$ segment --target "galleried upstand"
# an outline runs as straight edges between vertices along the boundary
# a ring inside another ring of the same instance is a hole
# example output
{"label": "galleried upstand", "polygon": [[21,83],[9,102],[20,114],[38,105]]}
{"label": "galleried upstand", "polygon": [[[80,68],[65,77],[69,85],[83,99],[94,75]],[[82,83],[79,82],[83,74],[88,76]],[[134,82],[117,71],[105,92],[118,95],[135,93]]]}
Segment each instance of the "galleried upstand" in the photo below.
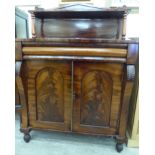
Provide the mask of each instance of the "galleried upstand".
{"label": "galleried upstand", "polygon": [[24,140],[29,143],[31,129],[38,129],[55,131],[70,132],[85,134],[111,136],[115,137],[117,141],[116,148],[118,152],[122,151],[126,136],[125,137],[129,103],[135,76],[135,66],[138,56],[138,41],[125,40],[125,35],[127,8],[99,8],[91,6],[81,5],[76,4],[62,7],[54,10],[46,10],[39,8],[30,12],[32,16],[32,38],[28,39],[16,40],[16,81],[20,97],[20,101],[22,106],[21,129],[24,134]]}

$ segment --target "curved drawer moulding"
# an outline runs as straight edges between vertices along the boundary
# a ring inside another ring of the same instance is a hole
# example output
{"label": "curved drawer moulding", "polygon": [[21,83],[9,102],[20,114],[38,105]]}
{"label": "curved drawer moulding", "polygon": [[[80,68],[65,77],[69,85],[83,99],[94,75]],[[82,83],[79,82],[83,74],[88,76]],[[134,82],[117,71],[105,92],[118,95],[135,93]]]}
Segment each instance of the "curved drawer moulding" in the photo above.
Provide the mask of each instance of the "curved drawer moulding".
{"label": "curved drawer moulding", "polygon": [[117,57],[126,58],[127,54],[127,50],[125,49],[117,48],[89,48],[73,47],[23,47],[23,54],[26,55],[55,55],[72,56],[96,56]]}

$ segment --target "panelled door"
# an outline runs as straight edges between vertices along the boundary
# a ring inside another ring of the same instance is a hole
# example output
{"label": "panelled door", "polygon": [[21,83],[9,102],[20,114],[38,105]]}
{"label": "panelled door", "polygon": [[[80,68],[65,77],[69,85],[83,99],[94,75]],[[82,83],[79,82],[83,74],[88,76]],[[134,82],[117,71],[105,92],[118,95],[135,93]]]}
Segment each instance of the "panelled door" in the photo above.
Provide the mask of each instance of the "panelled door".
{"label": "panelled door", "polygon": [[74,62],[74,75],[73,92],[74,96],[73,107],[73,118],[72,123],[73,127],[73,131],[81,133],[104,134],[115,134],[119,116],[120,105],[121,91],[121,84],[122,76],[123,64],[111,63],[80,62]]}
{"label": "panelled door", "polygon": [[32,61],[26,61],[25,64],[27,69],[28,75],[28,97],[29,119],[30,126],[31,126],[35,128],[39,128],[57,130],[66,131],[70,130],[71,124],[71,64],[70,62],[62,61],[44,61],[39,60],[35,61],[34,60]]}

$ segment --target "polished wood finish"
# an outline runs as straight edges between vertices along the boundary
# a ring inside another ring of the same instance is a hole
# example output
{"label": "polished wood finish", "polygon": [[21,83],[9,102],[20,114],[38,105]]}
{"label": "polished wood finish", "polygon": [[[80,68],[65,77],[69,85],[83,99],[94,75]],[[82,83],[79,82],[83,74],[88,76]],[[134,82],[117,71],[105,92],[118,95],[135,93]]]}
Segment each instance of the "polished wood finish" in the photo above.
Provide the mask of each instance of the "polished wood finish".
{"label": "polished wood finish", "polygon": [[138,60],[138,56],[139,46],[138,44],[130,44],[128,47],[128,51],[127,60],[127,64],[136,64]]}
{"label": "polished wood finish", "polygon": [[131,105],[136,107],[129,108],[133,110],[130,114],[129,112],[130,119],[128,125],[128,130],[127,134],[128,138],[127,146],[130,147],[139,147],[139,94],[138,94],[136,103],[131,103],[133,104],[137,104],[135,105]]}
{"label": "polished wood finish", "polygon": [[122,103],[120,116],[119,129],[119,136],[117,137],[119,141],[120,140],[125,139],[126,128],[127,124],[127,120],[129,105],[129,103],[132,91],[134,82],[133,83],[135,76],[135,69],[134,65],[127,65],[127,68],[125,68],[124,73],[124,77],[123,81],[124,79],[122,90]]}
{"label": "polished wood finish", "polygon": [[[56,47],[96,47],[113,48],[120,48],[127,49],[129,44],[133,44],[137,45],[139,43],[138,40],[126,39],[127,40],[114,39],[96,38],[70,38],[66,37],[64,38],[38,38],[20,39],[16,39],[16,41],[21,41],[22,43],[22,47]],[[57,45],[59,46],[56,46]]]}
{"label": "polished wood finish", "polygon": [[[39,8],[35,10],[30,11],[32,18],[32,36],[38,38],[43,37],[47,38],[54,37],[62,38],[66,37],[73,38],[79,38],[77,37],[84,38],[97,38],[118,39],[125,38],[126,28],[126,17],[128,10],[126,7],[120,8],[100,8],[91,6],[76,4],[78,5],[69,5],[66,7],[61,7],[54,10],[45,10],[41,8]],[[34,20],[36,20],[35,24]]]}
{"label": "polished wood finish", "polygon": [[32,127],[36,127],[52,129],[57,130],[69,130],[70,126],[70,122],[71,116],[70,118],[71,111],[70,107],[71,103],[71,66],[70,62],[56,62],[46,61],[48,62],[42,61],[26,61],[24,64],[26,68],[28,68],[27,72],[28,84],[28,90],[29,88],[28,96],[29,116],[30,120],[30,124]]}
{"label": "polished wood finish", "polygon": [[[21,104],[19,92],[17,87],[17,83],[15,80],[15,108],[16,112],[20,112],[21,110]],[[22,46],[21,42],[17,41],[15,44],[15,52],[16,50],[15,56],[15,60],[18,61],[22,60],[22,54],[21,47],[22,49],[21,44]]]}
{"label": "polished wood finish", "polygon": [[79,47],[74,48],[66,47],[67,48],[61,47],[63,48],[59,47],[23,47],[23,54],[26,55],[56,55],[73,56],[98,56],[115,57],[126,57],[127,55],[127,50],[125,49],[106,48],[77,48]]}
{"label": "polished wood finish", "polygon": [[[116,149],[120,152],[123,148],[122,145],[126,139],[125,135],[127,122],[129,104],[136,72],[135,67],[135,62],[138,57],[138,41],[117,39],[110,39],[87,36],[87,38],[83,38],[82,31],[77,37],[69,38],[67,34],[63,38],[59,36],[59,32],[56,37],[48,38],[37,38],[17,40],[21,45],[15,53],[22,53],[22,56],[16,66],[17,70],[16,81],[20,91],[20,95],[22,99],[22,122],[21,131],[25,134],[24,139],[27,143],[30,139],[29,133],[31,129],[37,129],[79,133],[86,134],[112,136],[116,137],[117,141]],[[94,15],[94,19],[97,19],[98,15],[103,13],[106,18],[110,20],[112,16],[120,18],[122,20],[125,11],[119,12],[119,9],[109,10],[101,10],[96,12],[93,8],[89,13]],[[60,15],[66,11],[50,11],[38,10],[33,12],[36,18],[48,18],[61,19]],[[80,14],[79,19],[85,16],[89,15],[87,11],[74,11],[76,16]],[[93,30],[86,32],[92,34],[94,35]],[[70,17],[67,11],[64,15]],[[123,26],[120,31],[123,32]]]}
{"label": "polished wood finish", "polygon": [[20,100],[22,107],[22,112],[21,110],[22,116],[22,123],[21,128],[23,128],[24,129],[28,127],[28,113],[27,98],[27,83],[25,83],[25,77],[23,77],[22,73],[21,64],[22,66],[22,61],[16,61],[16,67],[15,65],[16,71],[16,80],[18,92],[19,92]]}
{"label": "polished wood finish", "polygon": [[95,18],[95,19],[99,17],[110,18],[119,18],[123,17],[126,12],[127,14],[128,8],[126,7],[108,8],[101,8],[90,5],[74,4],[76,5],[65,5],[67,6],[57,8],[53,10],[47,9],[46,10],[42,8],[37,8],[34,10],[29,11],[30,13],[35,14],[36,17],[39,18],[51,18],[49,17],[59,18],[70,17],[68,18],[74,17],[81,18],[81,16],[80,16],[83,11],[85,13],[82,16],[82,17],[87,18],[85,17]]}
{"label": "polished wood finish", "polygon": [[15,81],[15,109],[16,111],[20,111],[21,107],[20,103],[20,99],[19,94],[17,88],[17,83]]}
{"label": "polished wood finish", "polygon": [[139,94],[139,62],[137,59],[135,66],[136,70],[136,74],[134,82],[133,90],[131,96],[129,110],[128,124],[127,128],[128,144],[127,142],[128,147],[138,147],[139,145],[139,96],[138,98]]}
{"label": "polished wood finish", "polygon": [[22,59],[27,60],[69,60],[76,61],[74,60],[82,61],[86,61],[90,62],[94,61],[109,62],[124,63],[126,62],[126,59],[124,58],[106,57],[89,57],[73,56],[44,56],[34,55],[36,56],[32,55],[33,56],[29,55],[27,55],[22,57],[24,58]]}
{"label": "polished wood finish", "polygon": [[117,19],[110,19],[112,20],[106,19],[79,19],[75,18],[77,19],[54,19],[47,19],[37,20],[36,32],[36,36],[39,37],[58,37],[62,38],[67,36],[67,37],[71,38],[75,37],[92,38],[96,37],[101,38],[107,38],[114,39],[117,37],[118,29],[118,23]]}
{"label": "polished wood finish", "polygon": [[15,53],[16,51],[15,56],[15,60],[17,61],[20,60],[18,61],[22,60],[22,43],[20,41],[16,41],[15,46]]}
{"label": "polished wood finish", "polygon": [[73,85],[74,91],[73,93],[74,97],[74,102],[73,109],[74,107],[73,116],[73,122],[75,122],[73,125],[73,130],[77,132],[84,132],[106,134],[107,134],[109,130],[109,134],[115,134],[116,130],[117,122],[117,120],[119,116],[120,100],[121,90],[121,79],[122,75],[123,65],[119,64],[99,63],[87,63],[75,62],[74,65],[74,87]]}
{"label": "polished wood finish", "polygon": [[[28,21],[28,14],[21,10],[17,7],[15,7],[15,38],[28,38],[29,36]],[[19,93],[17,88],[17,84],[15,81],[15,108],[16,112],[19,112],[20,114],[21,108]],[[16,47],[15,51],[16,49],[16,56],[15,54],[16,60],[22,60],[22,56],[21,47],[22,49],[21,45],[21,42],[17,42],[14,44],[16,44],[15,48]]]}
{"label": "polished wood finish", "polygon": [[[60,59],[56,58],[60,55],[53,55],[52,50],[48,53],[49,60],[41,53],[41,58],[37,59],[37,51],[33,50],[41,47],[31,47],[33,42],[26,42],[22,41],[22,46],[21,50],[23,54],[23,73],[20,75],[27,79],[28,94],[27,94],[29,110],[29,127],[36,128],[47,129],[85,133],[109,135],[116,135],[118,141],[122,143],[125,138],[127,112],[134,79],[135,69],[133,64],[127,64],[130,53],[129,46],[137,46],[137,41],[134,44],[129,41],[123,41],[116,44],[124,44],[121,51],[127,51],[125,61],[114,62],[114,59],[119,58],[116,53],[108,63],[105,58],[110,60],[107,51],[104,58],[98,59],[93,56],[88,56],[90,57],[83,56],[83,47],[77,48],[81,54],[73,57],[69,57],[69,55],[65,61],[65,56],[62,56]],[[53,114],[48,114],[49,106],[53,106],[54,100],[62,107],[66,103],[62,101],[61,97],[64,89],[59,87],[63,84],[61,74],[66,76],[67,81],[66,88],[69,91],[64,91],[64,93],[69,93],[64,96],[68,98],[66,104],[66,116],[63,108],[57,108]],[[69,51],[65,50],[63,55],[70,53],[72,48],[68,47]],[[30,49],[31,53],[25,53],[24,49]],[[49,103],[46,108],[40,105],[46,105],[46,99]],[[95,105],[88,107],[88,105],[92,102],[97,104]],[[54,87],[53,82],[58,85],[55,86],[56,92],[53,92]],[[59,47],[50,46],[50,49],[57,49]],[[52,117],[56,117],[57,122],[53,122]],[[119,52],[119,48],[114,50],[110,52]],[[96,113],[98,120],[92,117]],[[40,45],[38,41],[32,41],[36,44]],[[100,103],[102,103],[98,109],[96,106]],[[47,119],[41,119],[43,114]],[[101,48],[98,48],[99,51],[105,51]],[[47,45],[42,41],[41,41],[45,47]],[[95,112],[94,108],[100,110]],[[90,111],[94,111],[91,116]],[[134,51],[138,48],[132,48]],[[66,118],[66,126],[65,123],[64,118]],[[55,67],[55,71],[51,69]],[[51,45],[54,43],[51,40]],[[79,82],[83,79],[84,82]],[[102,84],[99,85],[99,80]],[[86,84],[91,82],[91,85]],[[46,110],[43,113],[42,109]],[[61,116],[64,112],[64,117]],[[127,46],[126,50],[123,48]],[[39,93],[43,95],[36,95]],[[137,51],[133,52],[137,54]],[[80,117],[83,120],[79,120]],[[81,98],[81,101],[78,99]],[[109,48],[109,50],[113,48]]]}
{"label": "polished wood finish", "polygon": [[[104,55],[104,57],[100,56],[96,57],[92,56],[83,56],[83,50],[81,50],[79,55],[75,56],[69,56],[65,57],[65,54],[69,54],[71,51],[71,47],[70,50],[64,52],[64,56],[59,55],[54,55],[49,51],[47,58],[42,51],[41,55],[36,55],[37,51],[30,47],[27,49],[31,49],[31,53],[25,53],[24,48],[28,47],[28,44],[23,41],[21,50],[23,54],[22,59],[22,71],[16,78],[17,84],[19,88],[21,97],[25,98],[22,102],[22,106],[24,106],[22,116],[22,128],[24,132],[29,127],[36,129],[41,129],[56,130],[70,132],[75,132],[88,134],[109,135],[116,136],[120,146],[125,140],[126,122],[128,114],[129,99],[131,95],[135,73],[135,68],[134,64],[127,64],[130,53],[129,48],[131,42],[125,44],[127,52],[126,58],[124,57],[124,61],[113,61],[122,58],[116,55],[112,57]],[[116,52],[120,50],[117,49],[110,52]],[[54,49],[55,47],[51,45],[50,49]],[[137,46],[137,42],[133,45]],[[21,67],[16,66],[17,69]],[[30,138],[27,135],[26,138]],[[123,51],[125,51],[123,47]]]}

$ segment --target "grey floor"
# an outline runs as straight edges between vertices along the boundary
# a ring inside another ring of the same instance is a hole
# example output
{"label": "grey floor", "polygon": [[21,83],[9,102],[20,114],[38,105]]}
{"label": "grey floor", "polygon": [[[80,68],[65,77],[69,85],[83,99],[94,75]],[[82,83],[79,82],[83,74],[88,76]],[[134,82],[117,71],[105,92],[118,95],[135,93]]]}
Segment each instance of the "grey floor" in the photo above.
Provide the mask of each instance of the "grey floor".
{"label": "grey floor", "polygon": [[31,135],[32,139],[29,143],[25,143],[23,139],[23,134],[19,131],[20,125],[19,117],[20,116],[16,115],[16,133],[15,142],[16,146],[15,147],[16,151],[16,155],[116,155],[120,154],[125,155],[136,155],[140,154],[137,152],[139,152],[137,148],[127,148],[124,144],[124,149],[122,153],[117,153],[115,150],[115,143],[114,139],[97,136],[90,136],[74,134],[68,134],[52,132],[32,131],[31,130]]}

